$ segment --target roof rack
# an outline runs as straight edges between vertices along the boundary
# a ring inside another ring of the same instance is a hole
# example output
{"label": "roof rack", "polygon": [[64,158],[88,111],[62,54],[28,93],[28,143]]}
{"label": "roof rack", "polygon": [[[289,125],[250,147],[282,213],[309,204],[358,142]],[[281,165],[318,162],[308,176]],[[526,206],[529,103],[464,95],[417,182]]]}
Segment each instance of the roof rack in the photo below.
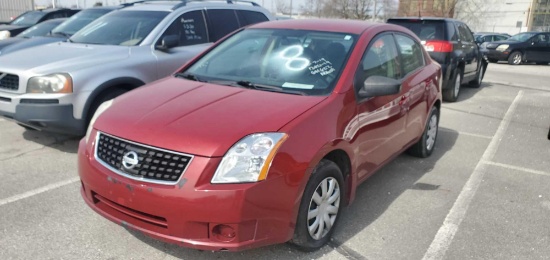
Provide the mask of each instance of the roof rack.
{"label": "roof rack", "polygon": [[136,4],[161,1],[166,2],[174,1],[175,2],[179,1],[180,3],[176,4],[172,9],[173,10],[177,9],[183,6],[186,6],[187,3],[192,2],[213,2],[217,1],[220,2],[225,2],[229,4],[242,3],[247,3],[252,5],[253,6],[261,6],[255,2],[247,0],[139,0],[132,2],[119,4],[124,7],[132,6]]}

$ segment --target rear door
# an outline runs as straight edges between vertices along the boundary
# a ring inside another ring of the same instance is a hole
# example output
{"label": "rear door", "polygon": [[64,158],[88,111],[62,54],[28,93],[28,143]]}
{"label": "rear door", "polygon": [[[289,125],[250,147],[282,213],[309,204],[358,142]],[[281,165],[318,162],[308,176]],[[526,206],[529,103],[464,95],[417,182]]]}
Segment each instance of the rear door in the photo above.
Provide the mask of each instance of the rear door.
{"label": "rear door", "polygon": [[462,57],[464,61],[464,77],[466,81],[470,80],[471,78],[475,77],[480,60],[478,59],[481,57],[479,51],[478,47],[474,40],[473,36],[469,28],[465,24],[461,23],[457,23],[458,30],[459,34],[459,46],[462,51]]}

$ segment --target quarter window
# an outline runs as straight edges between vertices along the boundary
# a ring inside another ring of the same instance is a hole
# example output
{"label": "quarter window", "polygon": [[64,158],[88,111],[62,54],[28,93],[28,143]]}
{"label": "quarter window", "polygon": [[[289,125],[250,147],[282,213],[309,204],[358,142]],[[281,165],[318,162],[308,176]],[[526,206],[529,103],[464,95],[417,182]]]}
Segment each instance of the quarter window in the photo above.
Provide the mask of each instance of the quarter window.
{"label": "quarter window", "polygon": [[405,75],[416,70],[424,65],[424,59],[423,55],[422,48],[417,42],[410,38],[406,36],[397,34],[396,39],[399,51],[401,55],[404,73]]}
{"label": "quarter window", "polygon": [[168,28],[160,39],[157,45],[161,44],[162,38],[169,35],[174,35],[178,36],[179,40],[178,46],[184,46],[200,44],[208,42],[208,37],[205,24],[204,16],[202,11],[191,11],[182,15],[175,20]]}
{"label": "quarter window", "polygon": [[374,39],[367,49],[362,59],[356,75],[356,82],[355,86],[357,92],[363,86],[363,82],[368,78],[372,76],[381,76],[399,80],[402,77],[401,72],[396,45],[392,35],[390,34],[386,34],[377,37]]}

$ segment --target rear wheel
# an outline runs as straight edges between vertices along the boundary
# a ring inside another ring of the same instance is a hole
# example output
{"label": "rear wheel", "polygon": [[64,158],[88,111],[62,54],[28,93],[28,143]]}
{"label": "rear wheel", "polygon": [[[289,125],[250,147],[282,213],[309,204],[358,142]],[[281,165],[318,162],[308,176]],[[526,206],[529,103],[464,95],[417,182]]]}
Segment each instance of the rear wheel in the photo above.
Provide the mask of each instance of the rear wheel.
{"label": "rear wheel", "polygon": [[422,136],[419,141],[412,146],[406,151],[410,154],[417,157],[424,158],[429,157],[432,153],[434,149],[437,137],[438,132],[439,114],[439,109],[434,106],[431,111]]}
{"label": "rear wheel", "polygon": [[486,65],[487,66],[485,62],[483,62],[480,66],[476,76],[476,79],[471,81],[470,84],[470,86],[477,88],[481,86],[481,85],[485,70]]}
{"label": "rear wheel", "polygon": [[462,73],[461,69],[457,68],[456,70],[455,68],[455,74],[450,82],[450,84],[454,84],[450,87],[443,91],[443,99],[446,101],[450,102],[454,102],[458,99],[459,91],[460,93],[460,88],[462,81]]}
{"label": "rear wheel", "polygon": [[299,210],[298,217],[293,238],[290,242],[295,245],[300,249],[306,251],[313,251],[325,245],[330,239],[338,220],[341,209],[341,202],[344,194],[343,189],[343,176],[341,170],[334,162],[323,159],[317,166],[309,180],[303,194]]}
{"label": "rear wheel", "polygon": [[518,51],[516,51],[511,54],[510,55],[508,59],[508,63],[511,65],[520,65],[522,62],[522,53]]}

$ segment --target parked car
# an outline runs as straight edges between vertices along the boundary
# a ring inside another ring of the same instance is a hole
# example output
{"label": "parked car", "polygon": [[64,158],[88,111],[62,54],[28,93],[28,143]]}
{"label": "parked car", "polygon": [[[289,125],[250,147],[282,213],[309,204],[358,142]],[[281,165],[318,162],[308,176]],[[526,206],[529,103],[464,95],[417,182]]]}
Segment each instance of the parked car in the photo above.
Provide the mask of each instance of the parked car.
{"label": "parked car", "polygon": [[263,21],[274,20],[273,16],[265,9],[255,4],[237,4],[237,1],[193,1],[145,1],[129,7],[114,11],[101,17],[75,33],[68,41],[34,47],[0,56],[0,73],[5,75],[0,82],[0,114],[29,128],[78,135],[84,135],[88,123],[98,106],[105,101],[150,82],[169,75],[187,61],[207,48],[214,42],[240,27]]}
{"label": "parked car", "polygon": [[[28,48],[40,45],[57,42],[66,41],[71,36],[88,24],[100,17],[114,10],[128,6],[131,4],[125,4],[127,5],[116,6],[96,7],[83,10],[74,15],[58,26],[49,30],[47,35],[40,35],[44,37],[25,38],[17,36],[6,40],[0,41],[0,55],[1,55]],[[45,21],[36,26],[46,23]]]}
{"label": "parked car", "polygon": [[508,39],[510,36],[502,35],[504,34],[486,33],[476,33],[474,34],[475,42],[479,45],[480,45],[485,42],[501,41],[504,40]]}
{"label": "parked car", "polygon": [[68,9],[65,8],[61,9],[48,9],[29,11],[22,14],[7,24],[0,25],[0,40],[15,36],[30,27],[44,21],[57,18],[64,18],[69,17],[80,11],[79,9]]}
{"label": "parked car", "polygon": [[527,62],[534,62],[537,64],[548,64],[550,61],[550,32],[526,32],[517,34],[504,41],[498,41],[487,44],[488,53],[486,54],[489,62],[508,61],[509,64],[514,65],[518,65]]}
{"label": "parked car", "polygon": [[433,18],[421,17],[405,18],[391,18],[386,22],[403,26],[415,33],[422,41],[427,51],[434,60],[441,64],[443,72],[443,100],[453,102],[457,100],[460,92],[461,84],[468,83],[474,87],[480,87],[487,66],[487,62],[483,58],[478,46],[475,41],[470,29],[466,24],[458,20],[446,18]]}
{"label": "parked car", "polygon": [[4,49],[10,46],[12,46],[25,41],[34,37],[44,36],[50,33],[52,29],[64,22],[68,18],[56,18],[58,19],[53,19],[40,23],[29,28],[16,36],[0,41],[0,55],[2,54]]}
{"label": "parked car", "polygon": [[441,104],[441,66],[431,59],[413,33],[400,26],[351,20],[304,20],[298,19],[260,23],[238,31],[188,63],[175,74],[101,104],[79,146],[79,172],[82,183],[81,194],[88,205],[107,219],[158,239],[188,247],[207,250],[239,250],[289,241],[306,250],[316,249],[326,244],[338,223],[342,207],[353,200],[358,185],[405,149],[418,157],[427,157],[434,151]]}

